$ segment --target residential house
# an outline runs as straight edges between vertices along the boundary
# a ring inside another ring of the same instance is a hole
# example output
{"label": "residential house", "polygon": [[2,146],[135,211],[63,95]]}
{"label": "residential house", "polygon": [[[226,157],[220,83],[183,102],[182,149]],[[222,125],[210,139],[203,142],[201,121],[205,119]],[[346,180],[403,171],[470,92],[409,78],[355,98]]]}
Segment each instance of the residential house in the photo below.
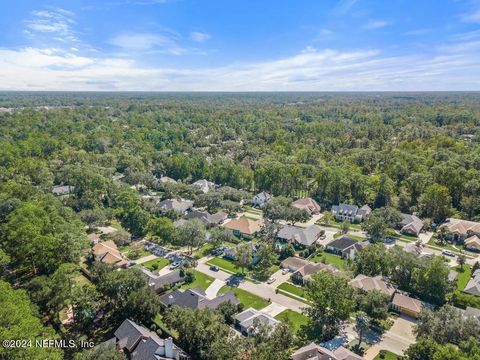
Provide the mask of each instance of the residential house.
{"label": "residential house", "polygon": [[430,253],[424,252],[423,249],[422,245],[419,243],[417,243],[411,242],[404,246],[404,251],[415,255],[419,257],[423,257],[427,258],[432,256],[432,254]]}
{"label": "residential house", "polygon": [[92,253],[95,259],[96,260],[108,264],[123,267],[127,265],[127,261],[122,255],[118,249],[116,245],[112,240],[107,240],[109,241],[100,242],[96,244],[92,247]]}
{"label": "residential house", "polygon": [[[236,259],[237,249],[239,245],[235,246],[237,247],[225,247],[223,253],[223,257],[229,260],[235,261]],[[252,260],[252,265],[256,264],[259,260],[259,258],[255,255],[257,251],[258,247],[258,244],[254,243],[247,243],[248,246],[250,246],[253,255]]]}
{"label": "residential house", "polygon": [[248,336],[256,331],[255,327],[257,323],[263,323],[273,327],[274,327],[281,322],[268,314],[261,311],[256,310],[252,308],[248,308],[236,316],[234,324],[237,329],[245,336]]}
{"label": "residential house", "polygon": [[195,210],[190,211],[185,217],[187,219],[191,219],[196,218],[200,220],[208,227],[216,225],[218,225],[224,222],[228,217],[227,213],[223,212],[218,212],[214,214],[210,214],[210,213],[206,211],[202,211],[194,209]]}
{"label": "residential house", "polygon": [[292,204],[292,206],[297,208],[300,209],[308,211],[311,215],[316,215],[320,214],[321,209],[320,206],[314,199],[308,197],[306,198],[302,198],[295,200]]}
{"label": "residential house", "polygon": [[381,276],[371,277],[361,274],[359,274],[353,279],[349,282],[350,286],[359,290],[364,293],[367,293],[368,291],[377,290],[385,294],[390,298],[395,292],[395,288],[391,284],[384,280]]}
{"label": "residential house", "polygon": [[58,196],[64,196],[72,194],[74,191],[74,186],[66,185],[61,185],[53,187],[51,191],[53,195]]}
{"label": "residential house", "polygon": [[326,271],[330,273],[336,272],[338,270],[334,266],[321,263],[308,262],[307,264],[300,268],[292,274],[291,278],[295,283],[299,283],[303,285],[307,284],[310,280],[313,274],[322,271]]}
{"label": "residential house", "polygon": [[397,292],[394,295],[390,305],[390,308],[395,311],[400,313],[417,319],[422,309],[429,306],[429,305],[417,299],[415,299]]}
{"label": "residential house", "polygon": [[424,225],[422,220],[415,215],[408,214],[402,213],[402,220],[400,225],[401,227],[400,232],[404,234],[409,235],[418,236],[423,228]]}
{"label": "residential house", "polygon": [[459,243],[463,243],[466,239],[474,235],[480,236],[480,223],[471,221],[450,218],[441,226],[445,226],[447,232],[447,236],[451,241]]}
{"label": "residential house", "polygon": [[231,220],[223,225],[226,228],[231,230],[235,236],[249,239],[255,237],[264,225],[264,220],[255,220],[245,217],[239,217],[241,218]]}
{"label": "residential house", "polygon": [[313,342],[294,352],[291,356],[291,360],[361,360],[364,358],[341,346],[334,350],[330,350],[326,348],[319,346]]}
{"label": "residential house", "polygon": [[309,261],[299,257],[293,257],[293,256],[286,259],[281,262],[280,267],[284,269],[288,269],[289,271],[294,272],[298,270],[306,265],[310,263]]}
{"label": "residential house", "polygon": [[160,296],[160,300],[166,307],[170,307],[174,305],[181,307],[187,307],[193,309],[216,309],[220,304],[229,301],[236,306],[239,302],[233,292],[228,292],[211,299],[207,297],[204,291],[198,287],[194,288],[185,290],[179,290]]}
{"label": "residential house", "polygon": [[96,233],[91,233],[87,235],[88,240],[93,244],[97,244],[100,240],[100,235]]}
{"label": "residential house", "polygon": [[213,189],[215,185],[214,184],[213,182],[210,182],[204,179],[202,179],[193,183],[192,185],[197,186],[203,193],[207,193],[212,189]]}
{"label": "residential house", "polygon": [[157,208],[160,212],[175,211],[182,214],[185,214],[192,209],[193,203],[192,201],[186,200],[168,199],[162,201],[157,204]]}
{"label": "residential house", "polygon": [[167,176],[162,176],[161,178],[160,176],[159,182],[163,184],[175,184],[178,182],[172,178],[171,178]]}
{"label": "residential house", "polygon": [[120,350],[124,352],[130,360],[158,360],[163,359],[186,360],[191,358],[183,350],[175,345],[172,338],[162,339],[155,333],[142,326],[137,324],[131,320],[126,319],[114,333],[114,338],[106,342],[114,342]]}
{"label": "residential house", "polygon": [[261,192],[254,196],[253,201],[252,201],[254,206],[262,206],[265,204],[273,198],[273,196],[266,192]]}
{"label": "residential house", "polygon": [[185,278],[182,270],[177,269],[166,274],[161,276],[150,271],[144,267],[141,267],[141,270],[145,275],[148,286],[158,293],[163,292],[169,289],[175,285],[184,282]]}
{"label": "residential house", "polygon": [[369,245],[368,241],[361,242],[351,238],[346,235],[337,238],[331,241],[330,243],[326,244],[326,250],[341,256],[341,257],[349,259],[354,259],[357,253]]}
{"label": "residential house", "polygon": [[480,237],[476,235],[472,235],[465,240],[464,243],[466,249],[472,251],[480,251]]}
{"label": "residential house", "polygon": [[480,296],[480,269],[477,269],[472,275],[472,276],[463,291],[464,292],[468,294],[476,296]]}
{"label": "residential house", "polygon": [[281,240],[287,242],[291,242],[300,247],[308,247],[314,244],[320,237],[322,233],[322,229],[317,225],[313,225],[306,228],[288,225],[283,225],[278,232],[277,237]]}
{"label": "residential house", "polygon": [[331,212],[337,220],[342,221],[347,220],[351,222],[351,223],[363,221],[369,215],[372,210],[367,204],[359,208],[355,205],[347,204],[342,203],[342,204],[332,206]]}

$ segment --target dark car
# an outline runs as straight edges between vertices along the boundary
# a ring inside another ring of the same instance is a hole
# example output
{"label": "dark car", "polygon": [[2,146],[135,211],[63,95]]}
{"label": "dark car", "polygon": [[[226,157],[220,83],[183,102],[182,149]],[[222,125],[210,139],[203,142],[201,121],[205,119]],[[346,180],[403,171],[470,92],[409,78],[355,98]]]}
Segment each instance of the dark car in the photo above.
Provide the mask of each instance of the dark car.
{"label": "dark car", "polygon": [[210,265],[210,270],[215,272],[219,271],[219,268],[217,266],[213,265],[211,267]]}

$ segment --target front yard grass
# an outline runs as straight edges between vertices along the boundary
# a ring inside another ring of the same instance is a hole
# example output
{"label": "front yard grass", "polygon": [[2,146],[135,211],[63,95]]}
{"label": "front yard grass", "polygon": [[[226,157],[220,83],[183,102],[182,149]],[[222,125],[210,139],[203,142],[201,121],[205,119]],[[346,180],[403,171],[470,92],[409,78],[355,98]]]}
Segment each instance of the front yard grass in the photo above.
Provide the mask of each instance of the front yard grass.
{"label": "front yard grass", "polygon": [[322,262],[323,262],[322,259],[325,259],[325,263],[330,264],[334,266],[338,269],[341,270],[345,270],[347,266],[347,264],[346,260],[339,256],[331,253],[325,252],[323,252],[319,254],[310,259],[312,261],[317,263]]}
{"label": "front yard grass", "polygon": [[300,297],[305,298],[305,293],[304,289],[291,283],[285,282],[276,287],[279,289],[290,293]]}
{"label": "front yard grass", "polygon": [[458,272],[457,281],[457,289],[463,291],[469,281],[471,277],[472,271],[472,267],[469,265],[465,264],[463,267],[463,272],[460,266],[458,266],[454,269]]}
{"label": "front yard grass", "polygon": [[291,323],[293,328],[294,332],[298,332],[301,328],[303,326],[307,325],[309,318],[304,315],[294,311],[290,309],[287,309],[282,312],[276,316],[275,315],[275,319],[282,321],[287,321]]}
{"label": "front yard grass", "polygon": [[[151,253],[145,250],[141,244],[137,242],[133,242],[129,244],[121,247],[120,246],[119,250],[122,254],[130,260],[135,260],[145,256],[151,255]],[[138,252],[136,248],[136,247],[138,247]]]}
{"label": "front yard grass", "polygon": [[395,360],[399,359],[398,355],[397,355],[394,353],[387,350],[380,350],[379,354],[373,359],[376,360]]}
{"label": "front yard grass", "polygon": [[154,259],[149,261],[142,264],[140,264],[148,269],[148,270],[153,271],[158,271],[160,270],[169,264],[171,262],[167,259],[162,257],[160,258]]}
{"label": "front yard grass", "polygon": [[233,261],[225,259],[221,257],[215,257],[207,262],[208,265],[214,265],[218,267],[227,272],[235,274],[237,273],[241,273],[241,268],[238,267]]}
{"label": "front yard grass", "polygon": [[233,292],[241,304],[243,305],[244,309],[251,307],[257,310],[259,310],[269,305],[269,302],[265,299],[239,288],[229,286],[225,285],[219,290],[218,295],[221,295],[229,291]]}
{"label": "front yard grass", "polygon": [[213,283],[214,279],[214,278],[210,277],[210,276],[198,271],[194,270],[193,271],[193,272],[195,276],[195,280],[191,283],[182,285],[180,289],[188,289],[196,287],[200,287],[204,291]]}

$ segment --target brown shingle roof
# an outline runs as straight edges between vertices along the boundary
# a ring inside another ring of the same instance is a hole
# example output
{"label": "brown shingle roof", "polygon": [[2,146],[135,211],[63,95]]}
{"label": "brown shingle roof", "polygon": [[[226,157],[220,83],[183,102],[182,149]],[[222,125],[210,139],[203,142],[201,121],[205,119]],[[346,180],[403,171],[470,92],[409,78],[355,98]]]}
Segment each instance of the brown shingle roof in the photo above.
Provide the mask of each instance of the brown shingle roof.
{"label": "brown shingle roof", "polygon": [[236,230],[244,234],[253,235],[259,231],[263,225],[263,220],[254,220],[244,217],[237,219],[233,219],[224,225],[224,227],[232,230]]}
{"label": "brown shingle roof", "polygon": [[390,296],[395,292],[394,288],[383,280],[380,276],[375,277],[371,277],[363,275],[364,274],[359,274],[352,280],[348,283],[353,287],[365,291],[378,290],[387,295]]}
{"label": "brown shingle roof", "polygon": [[449,232],[461,234],[459,235],[468,235],[469,232],[480,233],[480,223],[471,221],[449,218],[445,224],[445,225]]}
{"label": "brown shingle roof", "polygon": [[396,293],[393,298],[392,303],[392,304],[402,308],[407,309],[413,312],[419,313],[422,309],[424,307],[424,303],[421,301],[399,293]]}

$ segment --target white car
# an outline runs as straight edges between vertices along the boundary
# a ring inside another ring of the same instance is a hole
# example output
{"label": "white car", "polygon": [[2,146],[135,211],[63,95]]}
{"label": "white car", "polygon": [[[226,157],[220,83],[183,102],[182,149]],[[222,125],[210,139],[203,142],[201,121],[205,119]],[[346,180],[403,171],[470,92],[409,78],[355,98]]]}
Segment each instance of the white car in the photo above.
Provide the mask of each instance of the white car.
{"label": "white car", "polygon": [[288,269],[283,269],[282,272],[283,275],[285,275],[291,271]]}
{"label": "white car", "polygon": [[267,280],[267,284],[271,284],[277,280],[274,278],[270,278]]}

